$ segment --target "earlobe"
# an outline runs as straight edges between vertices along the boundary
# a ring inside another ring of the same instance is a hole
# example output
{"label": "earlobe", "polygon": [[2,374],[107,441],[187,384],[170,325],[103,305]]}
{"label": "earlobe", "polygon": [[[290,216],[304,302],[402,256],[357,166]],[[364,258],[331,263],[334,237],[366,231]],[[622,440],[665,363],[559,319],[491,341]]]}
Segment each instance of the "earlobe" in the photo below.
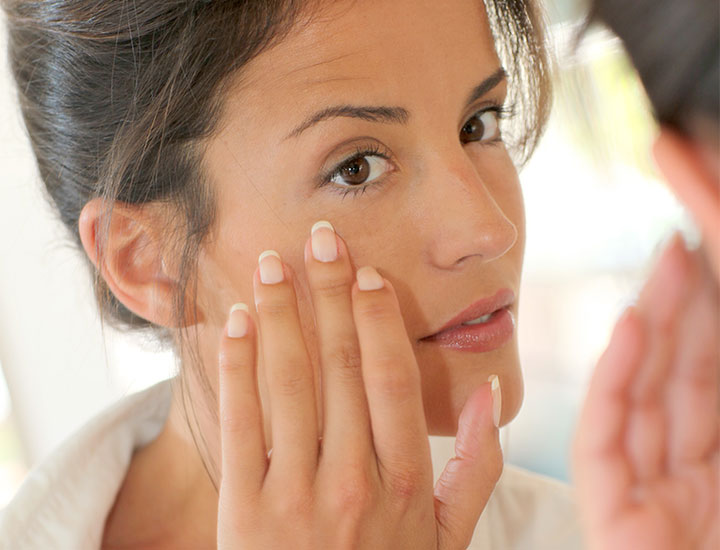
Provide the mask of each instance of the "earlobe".
{"label": "earlobe", "polygon": [[79,232],[84,249],[116,298],[133,313],[157,325],[176,328],[178,324],[173,315],[173,299],[178,283],[165,271],[159,228],[163,227],[162,213],[145,205],[133,205],[117,202],[113,207],[107,237],[104,236],[105,227],[106,202],[96,197],[86,204],[79,218]]}

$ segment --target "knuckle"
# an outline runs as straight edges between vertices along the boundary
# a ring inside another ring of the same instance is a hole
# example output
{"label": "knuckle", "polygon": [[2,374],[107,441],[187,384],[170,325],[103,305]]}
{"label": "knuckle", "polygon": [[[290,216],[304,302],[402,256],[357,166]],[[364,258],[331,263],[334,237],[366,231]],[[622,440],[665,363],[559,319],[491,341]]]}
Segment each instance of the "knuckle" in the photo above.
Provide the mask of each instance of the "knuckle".
{"label": "knuckle", "polygon": [[375,296],[371,296],[361,302],[358,307],[358,312],[361,317],[374,324],[385,324],[394,320],[396,316],[396,311],[392,308],[384,301]]}
{"label": "knuckle", "polygon": [[278,382],[277,388],[279,393],[287,397],[293,397],[297,395],[301,395],[307,388],[309,385],[309,379],[305,376],[292,376],[290,377],[284,378]]}
{"label": "knuckle", "polygon": [[276,517],[288,521],[292,520],[302,523],[306,523],[306,519],[312,515],[314,500],[312,492],[308,489],[304,490],[294,490],[286,491],[275,500],[273,506]]}
{"label": "knuckle", "polygon": [[254,415],[250,414],[245,414],[237,410],[231,410],[227,407],[221,405],[220,410],[220,420],[223,433],[230,434],[240,434],[248,432],[255,425],[256,419]]}
{"label": "knuckle", "polygon": [[267,299],[259,302],[256,307],[259,315],[269,318],[280,318],[285,317],[293,311],[294,305],[289,301],[277,299],[271,300]]}
{"label": "knuckle", "polygon": [[404,400],[414,396],[418,393],[420,384],[418,376],[407,369],[401,368],[403,363],[396,359],[387,358],[378,360],[374,363],[375,373],[367,376],[367,383],[370,390],[385,397],[400,400]]}
{"label": "knuckle", "polygon": [[221,346],[218,358],[218,365],[221,370],[231,375],[238,374],[244,369],[244,363],[241,357],[238,357],[237,354],[223,346]]}
{"label": "knuckle", "polygon": [[314,284],[314,291],[321,297],[325,299],[332,300],[349,297],[350,295],[351,286],[350,281],[346,278],[338,278],[336,275],[321,278]]}
{"label": "knuckle", "polygon": [[343,516],[350,514],[360,514],[370,509],[375,499],[372,484],[366,469],[358,467],[359,468],[351,468],[348,472],[344,473],[339,482],[335,484],[330,500],[330,506],[334,513]]}
{"label": "knuckle", "polygon": [[330,364],[339,370],[350,375],[360,375],[361,357],[360,351],[357,345],[348,343],[338,344],[330,353],[329,358]]}
{"label": "knuckle", "polygon": [[305,374],[300,374],[296,371],[304,370],[304,366],[303,369],[294,369],[293,373],[280,376],[274,383],[274,385],[278,393],[283,396],[291,397],[303,394],[311,386],[313,382],[312,378]]}
{"label": "knuckle", "polygon": [[392,494],[397,498],[402,501],[412,500],[422,493],[425,489],[424,477],[420,471],[412,467],[405,467],[389,475],[387,484]]}

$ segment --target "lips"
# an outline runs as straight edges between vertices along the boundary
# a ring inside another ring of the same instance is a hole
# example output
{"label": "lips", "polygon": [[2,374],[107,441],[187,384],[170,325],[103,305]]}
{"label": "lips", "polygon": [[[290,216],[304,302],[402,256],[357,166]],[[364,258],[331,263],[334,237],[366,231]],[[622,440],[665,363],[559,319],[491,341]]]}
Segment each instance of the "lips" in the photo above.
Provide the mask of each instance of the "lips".
{"label": "lips", "polygon": [[475,302],[443,325],[437,332],[421,339],[424,340],[433,339],[448,331],[462,326],[462,323],[470,321],[486,315],[493,314],[499,310],[506,308],[513,304],[515,300],[515,296],[512,290],[508,289],[501,289],[493,296],[482,299]]}

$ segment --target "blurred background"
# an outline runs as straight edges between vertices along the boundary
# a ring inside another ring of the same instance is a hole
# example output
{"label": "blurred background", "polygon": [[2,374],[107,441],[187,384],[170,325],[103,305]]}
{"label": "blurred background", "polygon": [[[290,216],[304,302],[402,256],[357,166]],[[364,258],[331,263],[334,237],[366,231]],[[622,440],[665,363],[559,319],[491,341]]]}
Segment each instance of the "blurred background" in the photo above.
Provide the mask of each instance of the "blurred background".
{"label": "blurred background", "polygon": [[[620,312],[633,300],[662,245],[676,229],[682,229],[691,241],[696,238],[687,217],[658,177],[649,151],[655,130],[642,89],[617,40],[602,28],[592,28],[578,49],[573,42],[584,12],[578,0],[547,0],[547,7],[552,29],[552,42],[558,62],[555,105],[547,132],[533,159],[521,174],[526,198],[528,235],[519,329],[526,388],[522,412],[501,434],[506,461],[563,481],[570,481],[569,448],[579,410],[594,365]],[[153,348],[152,343],[129,338],[108,328],[102,333],[87,270],[45,202],[17,108],[4,53],[5,30],[0,31],[0,167],[0,434],[0,509],[12,498],[28,471],[87,420],[119,398],[172,375],[172,357]],[[434,463],[440,468],[453,453],[453,438],[432,438]]]}

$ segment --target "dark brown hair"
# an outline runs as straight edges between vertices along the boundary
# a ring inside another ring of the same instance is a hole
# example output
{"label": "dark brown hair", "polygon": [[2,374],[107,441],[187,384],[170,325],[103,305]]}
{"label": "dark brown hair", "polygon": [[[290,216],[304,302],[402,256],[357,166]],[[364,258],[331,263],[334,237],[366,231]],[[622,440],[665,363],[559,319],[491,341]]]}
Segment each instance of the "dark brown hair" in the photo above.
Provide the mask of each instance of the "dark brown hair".
{"label": "dark brown hair", "polygon": [[[322,3],[296,0],[133,0],[48,0],[42,1],[2,0],[7,15],[10,60],[24,119],[48,197],[78,248],[82,249],[77,223],[84,204],[96,197],[104,198],[107,209],[99,239],[99,258],[115,202],[133,204],[157,203],[167,207],[168,222],[163,244],[178,252],[180,279],[173,307],[178,327],[191,326],[196,318],[198,252],[212,229],[215,217],[215,195],[202,170],[203,144],[217,129],[230,77],[241,76],[243,66],[310,18],[311,8]],[[510,79],[509,101],[518,105],[520,113],[514,137],[516,157],[521,164],[529,157],[543,129],[548,113],[550,89],[542,19],[532,0],[486,0],[498,51]],[[94,276],[95,291],[103,319],[118,329],[148,331],[163,345],[172,345],[177,357],[182,357],[184,335],[155,325],[131,312],[115,297],[85,254]],[[189,346],[196,376],[217,406],[198,354]],[[187,323],[187,310],[193,313]]]}
{"label": "dark brown hair", "polygon": [[703,139],[720,139],[720,5],[717,0],[593,0],[585,30],[591,22],[604,22],[621,40],[638,73],[652,105],[656,118],[662,123],[672,126],[686,134]]}

